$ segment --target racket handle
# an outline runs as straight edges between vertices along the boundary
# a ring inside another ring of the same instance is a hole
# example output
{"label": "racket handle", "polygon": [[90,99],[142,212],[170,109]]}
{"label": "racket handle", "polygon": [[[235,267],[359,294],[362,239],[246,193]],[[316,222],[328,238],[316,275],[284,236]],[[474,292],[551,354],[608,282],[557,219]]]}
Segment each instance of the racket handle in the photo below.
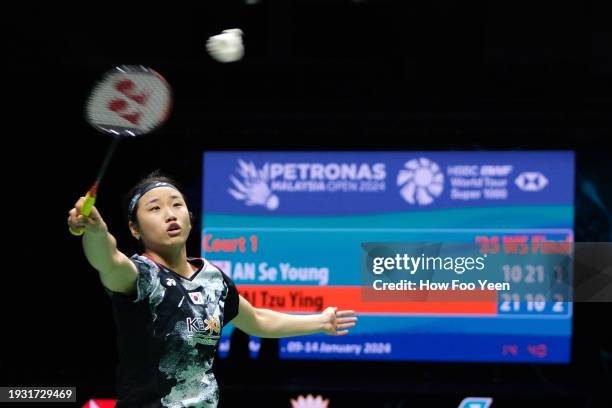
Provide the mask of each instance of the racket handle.
{"label": "racket handle", "polygon": [[88,216],[92,213],[91,212],[96,200],[96,196],[95,195],[91,195],[89,191],[86,195],[86,197],[81,209],[81,214],[87,216]]}
{"label": "racket handle", "polygon": [[[86,196],[85,200],[81,208],[81,214],[85,216],[90,216],[91,212],[96,200],[96,195],[91,195],[89,191],[86,195]],[[84,230],[78,231],[76,231],[69,227],[69,231],[72,235],[76,236],[80,236],[84,234]]]}

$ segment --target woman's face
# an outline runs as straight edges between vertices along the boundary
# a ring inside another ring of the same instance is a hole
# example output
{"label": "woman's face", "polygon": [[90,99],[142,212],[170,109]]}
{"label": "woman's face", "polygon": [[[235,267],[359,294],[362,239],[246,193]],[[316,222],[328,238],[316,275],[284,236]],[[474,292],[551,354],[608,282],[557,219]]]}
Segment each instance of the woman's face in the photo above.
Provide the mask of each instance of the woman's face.
{"label": "woman's face", "polygon": [[159,187],[151,190],[146,193],[140,198],[136,215],[139,227],[137,231],[145,248],[156,249],[160,249],[170,247],[181,246],[185,244],[189,235],[191,229],[191,225],[189,212],[185,202],[180,192],[170,187]]}

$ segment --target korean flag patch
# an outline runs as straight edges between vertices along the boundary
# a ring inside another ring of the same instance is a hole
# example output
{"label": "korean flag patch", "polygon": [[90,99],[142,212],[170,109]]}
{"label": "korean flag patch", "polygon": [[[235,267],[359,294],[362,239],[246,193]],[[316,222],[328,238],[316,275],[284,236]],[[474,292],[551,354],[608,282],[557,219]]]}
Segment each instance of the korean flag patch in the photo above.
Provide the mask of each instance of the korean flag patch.
{"label": "korean flag patch", "polygon": [[204,303],[204,299],[201,292],[189,292],[189,295],[191,299],[192,303],[199,305],[203,305]]}

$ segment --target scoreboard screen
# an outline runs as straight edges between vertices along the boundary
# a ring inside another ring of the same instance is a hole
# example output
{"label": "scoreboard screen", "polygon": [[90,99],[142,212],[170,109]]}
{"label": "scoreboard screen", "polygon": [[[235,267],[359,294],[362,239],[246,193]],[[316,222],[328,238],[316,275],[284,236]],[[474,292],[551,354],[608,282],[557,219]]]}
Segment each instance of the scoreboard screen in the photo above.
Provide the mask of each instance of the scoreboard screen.
{"label": "scoreboard screen", "polygon": [[[573,242],[574,202],[574,153],[565,151],[367,152],[332,151],[322,152],[204,152],[203,167],[202,255],[232,278],[241,293],[255,307],[290,313],[318,313],[328,306],[355,310],[360,321],[347,336],[312,335],[281,339],[279,354],[283,359],[318,359],[568,363],[570,358],[572,305],[566,293],[550,293],[556,280],[571,286],[571,267],[553,259],[529,258],[529,263],[510,258],[492,265],[488,273],[512,289],[495,292],[484,301],[457,300],[441,302],[385,301],[383,292],[375,300],[364,295],[363,252],[369,243],[463,243],[475,245],[483,251],[516,254],[522,248],[534,248],[541,243],[569,243]],[[218,351],[222,357],[230,351],[233,325],[225,326]],[[249,345],[252,356],[257,354],[260,340],[252,337]]]}

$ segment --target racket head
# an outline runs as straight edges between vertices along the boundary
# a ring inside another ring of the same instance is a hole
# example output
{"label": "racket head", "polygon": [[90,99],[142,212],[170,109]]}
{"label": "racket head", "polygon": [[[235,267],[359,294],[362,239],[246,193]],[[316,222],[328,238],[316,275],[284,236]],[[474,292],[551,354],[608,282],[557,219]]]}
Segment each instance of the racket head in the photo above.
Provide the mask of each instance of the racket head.
{"label": "racket head", "polygon": [[172,91],[167,81],[158,73],[152,69],[141,65],[122,65],[107,71],[95,85],[91,91],[85,107],[85,119],[97,130],[114,136],[125,137],[134,137],[150,133],[161,126],[168,119],[172,104]]}

